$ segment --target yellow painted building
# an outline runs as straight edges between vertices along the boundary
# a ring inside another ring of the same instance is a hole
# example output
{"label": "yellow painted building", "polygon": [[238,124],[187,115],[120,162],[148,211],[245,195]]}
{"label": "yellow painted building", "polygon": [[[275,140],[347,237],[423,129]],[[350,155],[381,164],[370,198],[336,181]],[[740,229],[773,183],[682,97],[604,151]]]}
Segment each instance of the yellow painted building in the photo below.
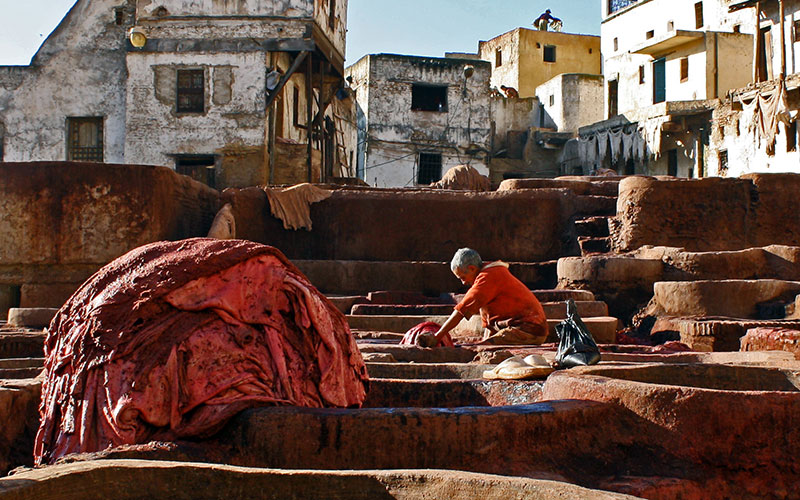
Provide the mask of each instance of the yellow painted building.
{"label": "yellow painted building", "polygon": [[481,59],[488,61],[492,64],[491,86],[499,89],[502,85],[515,88],[521,97],[533,97],[537,87],[557,76],[566,73],[602,74],[600,37],[594,36],[518,28],[486,41],[479,41],[479,54]]}

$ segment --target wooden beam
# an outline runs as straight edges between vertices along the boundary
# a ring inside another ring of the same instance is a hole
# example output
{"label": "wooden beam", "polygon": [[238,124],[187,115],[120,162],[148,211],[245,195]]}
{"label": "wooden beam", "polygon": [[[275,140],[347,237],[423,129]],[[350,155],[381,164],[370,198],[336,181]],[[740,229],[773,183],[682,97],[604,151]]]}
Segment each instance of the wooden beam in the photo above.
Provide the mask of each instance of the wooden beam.
{"label": "wooden beam", "polygon": [[785,23],[785,0],[778,0],[779,4],[780,28],[780,33],[781,41],[780,45],[781,67],[781,72],[780,79],[784,81],[786,74],[786,56]]}
{"label": "wooden beam", "polygon": [[298,54],[287,72],[283,75],[275,89],[272,90],[268,95],[266,105],[266,107],[268,110],[291,77],[297,70],[304,59],[311,53],[307,51],[303,51]]}

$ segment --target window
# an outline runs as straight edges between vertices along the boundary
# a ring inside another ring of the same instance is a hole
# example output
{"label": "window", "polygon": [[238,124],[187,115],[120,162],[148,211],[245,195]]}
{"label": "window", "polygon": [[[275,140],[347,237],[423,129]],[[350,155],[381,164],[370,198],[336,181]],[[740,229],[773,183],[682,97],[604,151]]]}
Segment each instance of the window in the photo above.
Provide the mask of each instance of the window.
{"label": "window", "polygon": [[700,29],[704,26],[703,11],[703,5],[702,1],[695,3],[694,7],[695,11],[696,29]]}
{"label": "window", "polygon": [[544,62],[549,62],[553,63],[556,62],[556,46],[550,45],[545,45],[544,48],[543,58]]}
{"label": "window", "polygon": [[608,81],[608,118],[612,118],[618,115],[618,79]]}
{"label": "window", "polygon": [[728,172],[728,150],[719,150],[719,175],[724,178]]}
{"label": "window", "polygon": [[554,95],[550,95],[549,98],[549,104],[551,107],[554,106],[555,102],[555,97]]}
{"label": "window", "polygon": [[177,70],[177,106],[176,111],[179,113],[204,113],[205,109],[205,74],[203,69],[195,69],[191,70]]}
{"label": "window", "polygon": [[618,38],[615,37],[613,40],[613,49],[614,51],[618,51],[619,49],[619,43]]}
{"label": "window", "polygon": [[786,135],[786,145],[787,143],[786,152],[793,152],[797,151],[797,123],[798,122],[794,121],[785,127]]}
{"label": "window", "polygon": [[792,33],[793,35],[792,39],[795,43],[796,42],[800,41],[800,19],[793,21],[792,29]]}
{"label": "window", "polygon": [[114,9],[115,17],[115,23],[116,25],[120,25],[124,24],[124,17],[125,13],[123,8],[118,7]]}
{"label": "window", "polygon": [[688,81],[689,69],[689,62],[688,57],[684,57],[680,59],[680,80],[682,83]]}
{"label": "window", "polygon": [[215,168],[216,158],[212,155],[180,155],[176,157],[176,169],[177,173],[188,176],[215,189],[215,180],[216,176]]}
{"label": "window", "polygon": [[614,13],[631,5],[635,3],[640,0],[608,0],[608,11],[609,15]]}
{"label": "window", "polygon": [[645,69],[644,65],[640,65],[639,68],[639,83],[640,85],[645,83]]}
{"label": "window", "polygon": [[330,29],[335,29],[336,25],[336,0],[329,0],[329,10],[328,25]]}
{"label": "window", "polygon": [[104,159],[103,144],[103,117],[76,117],[72,118],[67,118],[67,161],[81,161],[102,162]]}
{"label": "window", "polygon": [[[736,33],[741,33],[741,25],[739,24],[737,24],[733,26],[733,32]],[[797,26],[796,22],[795,25],[796,26]]]}
{"label": "window", "polygon": [[667,31],[669,32],[674,31],[674,21],[670,20],[667,23]]}
{"label": "window", "polygon": [[502,66],[503,62],[502,51],[502,49],[498,48],[495,52],[495,66],[498,67]]}
{"label": "window", "polygon": [[418,184],[426,185],[441,179],[442,173],[442,155],[438,153],[419,153],[419,159]]}
{"label": "window", "polygon": [[646,39],[652,39],[654,36],[654,30],[651,30],[646,33]]}
{"label": "window", "polygon": [[412,84],[412,102],[411,109],[415,111],[424,111],[447,112],[447,86],[437,86],[421,84]]}

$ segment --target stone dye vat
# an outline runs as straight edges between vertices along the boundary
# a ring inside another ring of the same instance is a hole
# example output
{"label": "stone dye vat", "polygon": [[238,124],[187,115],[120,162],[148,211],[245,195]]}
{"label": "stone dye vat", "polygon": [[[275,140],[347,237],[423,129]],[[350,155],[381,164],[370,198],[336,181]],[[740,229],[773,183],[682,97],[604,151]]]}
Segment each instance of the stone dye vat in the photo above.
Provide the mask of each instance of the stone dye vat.
{"label": "stone dye vat", "polygon": [[709,485],[706,498],[783,497],[797,498],[796,486],[800,471],[796,458],[796,447],[800,440],[800,372],[796,370],[734,365],[699,364],[641,365],[640,366],[592,367],[553,374],[544,385],[543,396],[545,400],[574,399],[611,402],[622,406],[655,425],[654,435],[640,439],[661,442],[673,453],[705,474],[704,482]]}
{"label": "stone dye vat", "polygon": [[99,451],[111,446],[209,436],[218,430],[229,418],[245,408],[262,405],[289,405],[319,407],[358,407],[366,396],[367,371],[343,315],[276,249],[249,241],[200,239],[156,243],[136,249],[101,269],[74,294],[52,321],[45,345],[45,376],[42,390],[41,423],[34,450],[37,463],[47,463],[70,453]]}

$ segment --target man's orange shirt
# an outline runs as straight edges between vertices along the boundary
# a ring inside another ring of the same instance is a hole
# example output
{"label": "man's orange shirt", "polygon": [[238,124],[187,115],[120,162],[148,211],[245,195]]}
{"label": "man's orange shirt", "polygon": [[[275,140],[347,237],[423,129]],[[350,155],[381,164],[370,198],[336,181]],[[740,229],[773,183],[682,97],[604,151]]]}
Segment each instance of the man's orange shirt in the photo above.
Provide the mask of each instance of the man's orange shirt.
{"label": "man's orange shirt", "polygon": [[519,280],[512,275],[508,269],[508,264],[500,262],[495,262],[484,266],[477,276],[473,284],[462,300],[455,308],[467,319],[480,312],[484,327],[491,327],[499,330],[495,325],[501,321],[512,320],[512,324],[525,323],[547,325],[544,311],[539,301],[529,289]]}

